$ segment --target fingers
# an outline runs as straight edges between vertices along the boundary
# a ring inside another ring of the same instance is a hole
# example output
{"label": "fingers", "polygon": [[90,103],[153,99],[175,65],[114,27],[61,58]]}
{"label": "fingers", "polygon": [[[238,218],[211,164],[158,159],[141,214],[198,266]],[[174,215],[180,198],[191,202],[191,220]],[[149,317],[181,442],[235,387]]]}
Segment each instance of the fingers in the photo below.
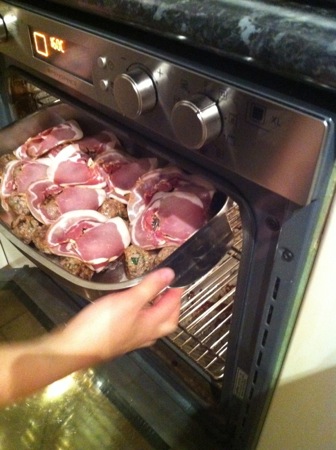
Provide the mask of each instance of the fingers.
{"label": "fingers", "polygon": [[133,302],[137,304],[137,306],[141,308],[147,304],[151,301],[154,300],[157,295],[173,281],[175,275],[172,269],[168,268],[164,268],[154,271],[145,277],[140,284],[132,288],[127,292],[127,296],[131,297]]}
{"label": "fingers", "polygon": [[[159,338],[172,332],[176,327],[178,320],[180,308],[180,300],[182,293],[182,289],[170,288],[160,294],[174,279],[174,271],[168,267],[155,271],[146,276],[139,285],[124,291],[108,295],[96,302],[94,306],[99,309],[94,314],[99,317],[99,326],[100,330],[106,329],[110,330],[114,330],[119,327],[119,332],[113,334],[110,338],[111,342],[114,342],[114,349],[118,349],[119,354],[144,346],[150,345]],[[117,335],[119,342],[115,343]],[[155,298],[154,304],[151,304]]]}
{"label": "fingers", "polygon": [[142,310],[142,322],[144,327],[148,330],[152,330],[155,334],[155,338],[165,336],[173,332],[177,326],[180,312],[181,297],[184,289],[176,289],[169,289],[151,306]]}

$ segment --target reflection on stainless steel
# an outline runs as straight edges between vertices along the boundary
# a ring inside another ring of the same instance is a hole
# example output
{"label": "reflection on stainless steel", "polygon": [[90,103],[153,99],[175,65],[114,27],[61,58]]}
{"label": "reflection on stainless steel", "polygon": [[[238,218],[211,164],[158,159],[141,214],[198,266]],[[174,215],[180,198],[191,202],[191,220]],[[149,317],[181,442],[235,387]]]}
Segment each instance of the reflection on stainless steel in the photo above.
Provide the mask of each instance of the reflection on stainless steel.
{"label": "reflection on stainless steel", "polygon": [[181,313],[177,330],[169,337],[169,341],[179,348],[185,356],[193,361],[204,372],[216,382],[223,377],[225,365],[225,355],[227,351],[234,298],[242,246],[242,229],[238,206],[234,205],[227,213],[228,220],[234,235],[233,247],[216,267],[188,288],[183,295]]}
{"label": "reflection on stainless steel", "polygon": [[140,68],[135,68],[125,73],[123,73],[117,76],[114,81],[113,86],[114,97],[120,111],[126,116],[131,118],[135,118],[152,110],[155,106],[157,99],[156,94],[155,85],[151,77],[145,71]]}
{"label": "reflection on stainless steel", "polygon": [[104,395],[99,389],[99,385],[103,382],[96,377],[94,371],[90,370],[83,372],[77,372],[49,386],[37,394],[6,408],[0,409],[0,448],[4,450],[26,450],[39,449],[44,450],[57,449],[62,450],[69,449],[73,450],[94,449],[135,449],[152,450],[152,446],[146,439]]}
{"label": "reflection on stainless steel", "polygon": [[[60,68],[53,63],[39,60],[31,53],[32,45],[29,33],[23,33],[19,24],[23,23],[34,30],[37,19],[41,30],[50,30],[49,18],[13,7],[11,11],[18,16],[18,22],[6,23],[9,34],[17,39],[8,39],[1,49],[4,55],[15,56],[16,60],[62,85],[67,89],[75,90],[77,95],[94,102],[98,111],[101,107],[115,114],[120,112],[113,91],[113,83],[122,74],[127,74],[130,68],[144,67],[146,85],[139,90],[129,78],[126,84],[132,101],[131,116],[141,112],[144,101],[146,114],[137,115],[137,124],[145,130],[177,143],[170,117],[175,105],[185,101],[189,102],[190,96],[201,94],[212,100],[210,127],[217,139],[202,148],[204,161],[213,163],[218,173],[225,168],[263,187],[300,205],[306,205],[312,201],[321,154],[330,126],[327,120],[302,109],[293,109],[290,104],[259,96],[257,92],[252,94],[226,82],[213,79],[167,61],[162,71],[162,59],[153,55],[139,52],[136,48],[128,47],[83,30],[76,29],[60,21],[52,23],[52,32],[78,47],[85,46],[85,68],[92,73],[92,82],[88,82],[71,66],[77,62],[70,61],[69,67]],[[195,113],[184,115],[187,120],[186,126],[180,131],[189,144],[188,130],[192,129],[195,118]],[[209,131],[208,117],[205,121],[202,109],[201,134]],[[192,157],[200,157],[196,149]],[[152,79],[145,74],[151,74]],[[202,137],[201,142],[207,142]]]}
{"label": "reflection on stainless steel", "polygon": [[223,107],[224,122],[231,128],[218,141],[217,148],[223,147],[220,157],[222,164],[246,178],[300,205],[308,204],[312,199],[316,171],[320,163],[320,152],[324,145],[329,123],[320,119],[306,115],[274,103],[231,89],[230,96],[230,103],[223,102]]}

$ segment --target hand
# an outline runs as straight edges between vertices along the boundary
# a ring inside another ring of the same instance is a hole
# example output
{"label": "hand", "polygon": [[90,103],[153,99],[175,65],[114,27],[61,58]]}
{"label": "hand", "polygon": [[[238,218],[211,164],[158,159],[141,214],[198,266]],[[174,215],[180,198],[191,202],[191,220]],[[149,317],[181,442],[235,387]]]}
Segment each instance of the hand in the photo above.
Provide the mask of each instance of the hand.
{"label": "hand", "polygon": [[[140,347],[148,346],[161,337],[173,332],[178,322],[182,289],[168,289],[156,299],[154,298],[175,278],[172,269],[166,268],[155,271],[144,278],[140,284],[130,289],[104,296],[86,308],[70,322],[68,326],[63,332],[62,340],[67,341],[66,347],[71,347],[68,352],[94,357],[99,361],[117,356]],[[155,299],[154,304],[149,303]]]}
{"label": "hand", "polygon": [[59,379],[75,371],[89,367],[103,361],[120,355],[140,347],[150,345],[157,339],[172,332],[175,328],[178,321],[182,289],[169,289],[158,295],[175,278],[172,269],[165,268],[156,271],[147,276],[139,285],[127,290],[107,295],[89,305],[70,321],[66,327],[58,329],[34,340],[9,344],[0,345],[0,406],[26,396]]}

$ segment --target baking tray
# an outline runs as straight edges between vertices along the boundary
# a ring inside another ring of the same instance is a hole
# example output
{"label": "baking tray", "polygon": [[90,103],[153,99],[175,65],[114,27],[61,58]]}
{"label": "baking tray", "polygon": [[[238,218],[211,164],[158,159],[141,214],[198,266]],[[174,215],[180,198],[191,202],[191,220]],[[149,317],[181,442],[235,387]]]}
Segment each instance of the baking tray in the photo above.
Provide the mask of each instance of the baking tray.
{"label": "baking tray", "polygon": [[[32,245],[27,245],[12,233],[10,225],[13,217],[0,207],[0,233],[6,238],[24,255],[35,265],[55,279],[62,285],[79,295],[91,301],[109,292],[128,288],[138,284],[143,277],[131,279],[127,278],[121,258],[109,264],[108,268],[102,272],[94,274],[91,280],[85,280],[74,275],[65,270],[60,264],[58,256],[43,253]],[[93,134],[102,129],[108,128],[105,122],[99,120],[95,121],[91,116],[84,112],[65,104],[58,104],[33,114],[7,128],[0,130],[1,154],[8,153],[20,146],[25,140],[50,127],[56,125],[62,121],[72,119],[77,120],[86,134]],[[182,260],[186,261],[193,256],[192,250],[197,242],[198,254],[194,255],[199,259],[200,253],[206,253],[209,246],[203,241],[210,236],[213,241],[217,233],[221,226],[223,230],[222,248],[223,254],[218,253],[214,260],[209,257],[209,261],[206,265],[204,255],[202,257],[202,264],[196,262],[189,265],[200,276],[199,269],[215,265],[226,252],[231,241],[231,237],[225,216],[225,212],[229,204],[229,199],[224,197],[219,211],[207,225],[195,234],[166,260],[157,267],[168,265],[179,268]],[[127,142],[123,142],[128,135],[122,136],[111,127],[122,141],[124,148],[128,151]],[[189,282],[190,277],[184,272],[182,283]],[[215,222],[215,233],[209,233],[212,222]],[[216,219],[217,214],[223,217],[222,222]],[[143,154],[148,154],[147,149],[143,148]],[[193,243],[188,242],[193,238]]]}

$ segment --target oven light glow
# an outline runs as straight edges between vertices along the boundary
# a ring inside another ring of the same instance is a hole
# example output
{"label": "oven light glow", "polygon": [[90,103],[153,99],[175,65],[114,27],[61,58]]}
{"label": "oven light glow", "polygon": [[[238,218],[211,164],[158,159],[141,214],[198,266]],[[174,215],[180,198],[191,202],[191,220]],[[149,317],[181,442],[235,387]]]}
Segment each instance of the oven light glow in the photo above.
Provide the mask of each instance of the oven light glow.
{"label": "oven light glow", "polygon": [[46,400],[53,400],[57,399],[61,397],[72,389],[73,389],[76,384],[75,379],[75,374],[72,374],[68,376],[57,381],[56,381],[45,388],[44,396]]}

